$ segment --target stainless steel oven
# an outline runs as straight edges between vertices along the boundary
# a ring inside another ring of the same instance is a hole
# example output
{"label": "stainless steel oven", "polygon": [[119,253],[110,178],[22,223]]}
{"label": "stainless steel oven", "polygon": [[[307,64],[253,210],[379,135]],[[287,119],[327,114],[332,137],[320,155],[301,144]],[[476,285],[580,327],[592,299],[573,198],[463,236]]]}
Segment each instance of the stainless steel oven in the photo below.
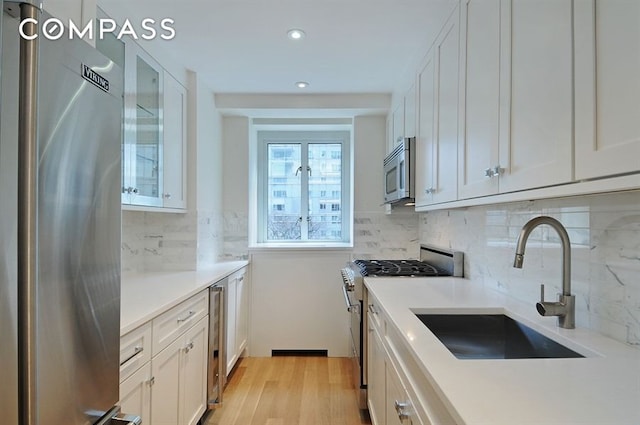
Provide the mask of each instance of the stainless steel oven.
{"label": "stainless steel oven", "polygon": [[367,369],[364,364],[367,360],[363,356],[363,343],[366,348],[366,342],[367,333],[363,331],[363,314],[366,315],[363,311],[364,299],[358,299],[354,286],[355,282],[355,276],[354,271],[348,267],[341,270],[343,284],[342,288],[346,306],[350,319],[350,344],[351,356],[353,363],[354,382],[356,383],[358,392],[358,404],[361,409],[366,409],[366,376],[363,372]]}
{"label": "stainless steel oven", "polygon": [[358,404],[361,409],[367,409],[367,376],[368,372],[367,357],[367,340],[368,332],[363,331],[368,328],[366,311],[368,304],[367,293],[364,283],[364,278],[387,277],[435,277],[448,276],[463,277],[463,256],[461,252],[437,248],[432,246],[422,245],[420,249],[420,260],[355,260],[341,270],[343,285],[342,289],[346,306],[350,314],[350,320],[351,350],[353,354],[354,369],[356,388],[358,392]]}

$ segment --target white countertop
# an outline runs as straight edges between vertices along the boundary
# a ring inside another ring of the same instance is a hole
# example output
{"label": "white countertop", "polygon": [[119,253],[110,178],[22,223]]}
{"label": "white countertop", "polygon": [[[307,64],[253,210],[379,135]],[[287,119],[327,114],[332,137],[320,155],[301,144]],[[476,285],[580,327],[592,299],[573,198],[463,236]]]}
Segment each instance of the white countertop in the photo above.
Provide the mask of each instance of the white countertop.
{"label": "white countertop", "polygon": [[121,318],[120,331],[122,336],[127,333],[192,296],[223,278],[246,266],[248,261],[235,261],[218,263],[206,269],[197,271],[123,274],[121,288]]}
{"label": "white countertop", "polygon": [[[365,278],[365,284],[389,317],[390,325],[403,336],[403,340],[459,425],[587,425],[640,424],[640,351],[594,332],[579,328],[571,330],[557,328],[555,317],[541,317],[536,312],[534,302],[525,304],[465,279],[451,278]],[[457,359],[420,321],[411,310],[421,313],[504,313],[586,357],[577,359],[553,359],[467,360]]]}

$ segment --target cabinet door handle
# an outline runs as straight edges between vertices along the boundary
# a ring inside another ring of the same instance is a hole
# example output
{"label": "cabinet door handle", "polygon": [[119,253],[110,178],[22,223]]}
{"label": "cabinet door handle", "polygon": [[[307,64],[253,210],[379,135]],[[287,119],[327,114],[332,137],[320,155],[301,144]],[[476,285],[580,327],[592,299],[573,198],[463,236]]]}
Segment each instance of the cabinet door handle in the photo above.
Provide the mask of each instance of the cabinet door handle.
{"label": "cabinet door handle", "polygon": [[124,365],[126,363],[131,360],[144,351],[144,348],[140,346],[136,346],[133,353],[123,361],[120,364],[120,366]]}
{"label": "cabinet door handle", "polygon": [[122,193],[132,194],[136,194],[140,191],[138,189],[130,186],[131,187],[123,187],[122,189]]}
{"label": "cabinet door handle", "polygon": [[155,382],[155,377],[151,377],[147,382],[147,383],[149,386],[153,386]]}
{"label": "cabinet door handle", "polygon": [[400,420],[400,422],[404,422],[405,419],[409,419],[411,415],[410,412],[410,403],[408,402],[401,402],[397,400],[394,402],[394,406]]}
{"label": "cabinet door handle", "polygon": [[172,195],[170,193],[166,193],[162,195],[164,196],[163,197],[166,199],[170,199]]}
{"label": "cabinet door handle", "polygon": [[188,316],[184,318],[178,318],[177,321],[178,323],[182,323],[188,320],[194,315],[195,315],[195,311],[189,311],[188,314]]}
{"label": "cabinet door handle", "polygon": [[192,343],[191,341],[184,349],[185,353],[187,353],[191,350],[193,349],[194,345],[193,341]]}
{"label": "cabinet door handle", "polygon": [[497,177],[501,176],[504,172],[504,168],[500,167],[500,165],[496,165],[495,167],[488,168],[484,170],[485,176],[485,177],[490,178]]}

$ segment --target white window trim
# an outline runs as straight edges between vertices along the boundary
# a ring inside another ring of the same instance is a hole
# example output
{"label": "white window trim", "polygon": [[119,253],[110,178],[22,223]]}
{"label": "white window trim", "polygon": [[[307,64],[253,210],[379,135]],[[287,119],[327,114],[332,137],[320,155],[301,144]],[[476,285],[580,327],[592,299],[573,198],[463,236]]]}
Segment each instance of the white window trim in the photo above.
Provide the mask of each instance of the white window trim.
{"label": "white window trim", "polygon": [[[253,126],[251,133],[250,158],[252,165],[250,175],[250,211],[255,213],[250,214],[249,235],[249,248],[253,250],[268,249],[340,249],[353,247],[353,205],[354,200],[353,187],[353,136],[352,125],[312,125],[308,126],[298,125],[290,126],[261,124]],[[266,217],[265,208],[268,208],[263,198],[267,193],[267,181],[261,181],[261,169],[266,163],[266,144],[259,135],[269,133],[285,143],[289,140],[293,142],[319,142],[331,135],[331,142],[335,141],[337,134],[343,143],[342,174],[342,232],[344,236],[342,241],[321,241],[315,240],[301,241],[266,241]]]}

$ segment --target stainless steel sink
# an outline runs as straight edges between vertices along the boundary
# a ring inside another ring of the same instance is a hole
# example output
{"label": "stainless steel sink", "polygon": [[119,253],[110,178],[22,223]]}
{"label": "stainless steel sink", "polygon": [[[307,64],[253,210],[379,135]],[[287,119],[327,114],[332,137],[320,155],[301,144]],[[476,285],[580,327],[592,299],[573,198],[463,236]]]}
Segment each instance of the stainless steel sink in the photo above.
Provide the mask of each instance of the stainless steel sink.
{"label": "stainless steel sink", "polygon": [[520,359],[543,358],[580,358],[584,356],[558,343],[515,320],[503,314],[415,314],[425,326],[459,359]]}

